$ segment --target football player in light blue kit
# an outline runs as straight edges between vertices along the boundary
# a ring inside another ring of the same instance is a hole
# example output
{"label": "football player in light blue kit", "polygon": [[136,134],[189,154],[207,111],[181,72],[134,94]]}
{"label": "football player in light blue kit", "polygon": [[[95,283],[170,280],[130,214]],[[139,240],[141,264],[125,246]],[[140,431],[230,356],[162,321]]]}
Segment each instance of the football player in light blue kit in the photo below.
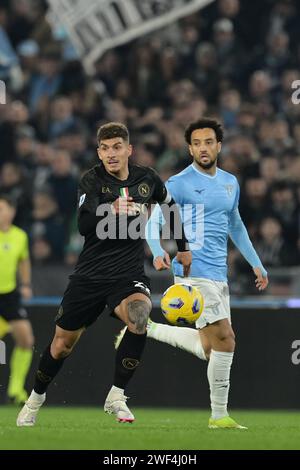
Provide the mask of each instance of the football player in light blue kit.
{"label": "football player in light blue kit", "polygon": [[[167,187],[184,214],[187,208],[187,217],[183,216],[185,230],[193,256],[190,277],[183,277],[182,267],[175,258],[172,264],[176,283],[188,283],[200,289],[204,299],[204,310],[196,324],[197,330],[154,323],[149,324],[148,337],[164,342],[192,353],[201,359],[209,361],[207,371],[210,393],[212,414],[209,423],[209,428],[245,428],[235,422],[227,413],[230,372],[235,346],[235,336],[231,325],[230,312],[229,291],[227,281],[227,244],[228,235],[244,257],[252,267],[256,277],[255,283],[259,291],[264,290],[268,284],[267,273],[253,247],[239,213],[239,185],[235,176],[217,167],[217,159],[223,138],[222,126],[216,121],[204,118],[189,125],[185,132],[185,138],[194,161],[185,170],[169,179]],[[159,241],[159,233],[162,222],[161,210],[157,205],[146,229],[147,240],[153,254],[155,269],[161,270],[170,268],[170,259],[168,253],[164,252]],[[191,213],[190,204],[194,207]]]}

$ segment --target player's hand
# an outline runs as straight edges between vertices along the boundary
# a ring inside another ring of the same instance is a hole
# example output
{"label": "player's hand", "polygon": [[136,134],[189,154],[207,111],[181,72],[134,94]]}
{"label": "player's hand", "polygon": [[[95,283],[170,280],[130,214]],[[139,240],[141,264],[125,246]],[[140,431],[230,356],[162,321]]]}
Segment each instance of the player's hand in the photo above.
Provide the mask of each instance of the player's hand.
{"label": "player's hand", "polygon": [[156,270],[159,271],[170,269],[171,263],[169,254],[166,252],[164,252],[164,256],[159,256],[154,259],[153,264]]}
{"label": "player's hand", "polygon": [[28,300],[32,297],[33,293],[31,287],[27,286],[21,286],[20,288],[20,292],[22,297],[24,300]]}
{"label": "player's hand", "polygon": [[177,261],[181,264],[183,265],[183,269],[184,277],[186,277],[189,275],[192,262],[192,255],[191,251],[186,251],[184,252],[178,252],[176,256]]}
{"label": "player's hand", "polygon": [[260,268],[258,267],[254,268],[253,269],[253,270],[256,276],[255,282],[256,286],[258,289],[260,291],[265,290],[268,285],[269,281],[268,280],[268,276],[264,277]]}
{"label": "player's hand", "polygon": [[113,214],[122,215],[126,214],[131,215],[135,215],[135,204],[132,197],[120,197],[114,201],[111,205],[112,210]]}

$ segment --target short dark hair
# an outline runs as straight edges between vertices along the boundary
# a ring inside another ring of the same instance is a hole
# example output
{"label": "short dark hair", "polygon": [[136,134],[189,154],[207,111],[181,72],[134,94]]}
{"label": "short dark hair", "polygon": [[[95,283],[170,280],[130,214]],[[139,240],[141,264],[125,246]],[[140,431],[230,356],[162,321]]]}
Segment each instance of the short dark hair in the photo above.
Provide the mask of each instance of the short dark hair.
{"label": "short dark hair", "polygon": [[97,134],[97,139],[98,145],[102,140],[111,139],[117,137],[119,137],[128,142],[129,142],[129,132],[127,128],[124,124],[117,122],[110,122],[108,123],[103,125],[98,129]]}
{"label": "short dark hair", "polygon": [[0,201],[4,201],[11,207],[15,209],[16,209],[17,205],[15,200],[10,196],[6,194],[0,194]]}
{"label": "short dark hair", "polygon": [[217,121],[213,119],[204,117],[196,121],[189,124],[185,131],[185,134],[184,134],[186,142],[190,145],[191,143],[191,136],[194,130],[201,129],[207,128],[212,129],[215,131],[217,142],[222,142],[223,140],[223,134],[224,136],[222,125]]}

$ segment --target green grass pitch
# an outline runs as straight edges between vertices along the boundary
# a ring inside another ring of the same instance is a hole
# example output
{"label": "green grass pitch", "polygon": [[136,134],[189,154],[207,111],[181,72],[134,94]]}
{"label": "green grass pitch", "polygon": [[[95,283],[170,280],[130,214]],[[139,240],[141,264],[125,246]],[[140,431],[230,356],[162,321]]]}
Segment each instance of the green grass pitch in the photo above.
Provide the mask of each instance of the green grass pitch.
{"label": "green grass pitch", "polygon": [[249,427],[248,431],[236,430],[208,430],[207,423],[209,415],[208,411],[163,409],[133,409],[137,421],[133,424],[117,424],[113,416],[105,415],[101,408],[58,408],[46,407],[40,411],[37,424],[32,428],[16,428],[15,421],[18,410],[14,407],[2,406],[0,410],[0,449],[84,449],[127,450],[135,449],[154,450],[237,449],[300,449],[300,412],[268,411],[236,411],[231,413],[232,417],[242,424]]}

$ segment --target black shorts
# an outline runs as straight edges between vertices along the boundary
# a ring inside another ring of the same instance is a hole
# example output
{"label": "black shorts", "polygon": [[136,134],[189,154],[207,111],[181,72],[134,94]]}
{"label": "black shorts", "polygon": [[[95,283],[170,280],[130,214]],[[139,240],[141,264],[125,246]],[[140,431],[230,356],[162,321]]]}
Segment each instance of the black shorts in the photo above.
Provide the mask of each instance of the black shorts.
{"label": "black shorts", "polygon": [[122,280],[105,280],[97,282],[82,278],[72,276],[64,294],[62,302],[55,320],[56,324],[64,330],[72,331],[77,330],[83,327],[87,327],[97,320],[98,316],[102,313],[107,305],[111,315],[114,315],[114,310],[125,298],[134,293],[142,293],[150,298],[150,282],[146,275],[132,279]]}
{"label": "black shorts", "polygon": [[26,310],[21,305],[21,300],[19,292],[15,290],[11,292],[6,294],[0,294],[0,315],[7,321],[28,319],[28,314]]}

